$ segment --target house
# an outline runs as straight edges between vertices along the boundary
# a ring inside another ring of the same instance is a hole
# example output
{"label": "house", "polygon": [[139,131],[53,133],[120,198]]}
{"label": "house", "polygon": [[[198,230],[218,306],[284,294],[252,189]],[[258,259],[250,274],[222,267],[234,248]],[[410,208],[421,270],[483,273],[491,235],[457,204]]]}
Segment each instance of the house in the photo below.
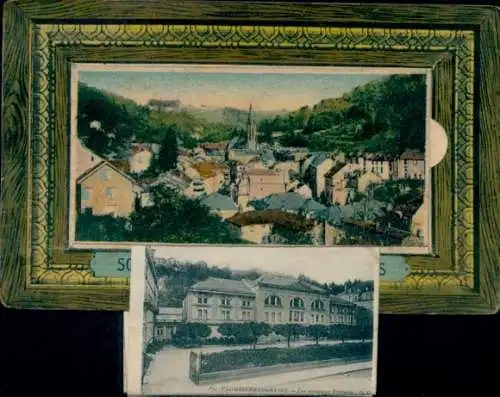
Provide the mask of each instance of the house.
{"label": "house", "polygon": [[212,277],[197,283],[190,287],[184,301],[185,321],[205,323],[214,327],[223,323],[248,322],[252,321],[273,324],[286,324],[290,323],[307,324],[335,324],[356,325],[356,305],[331,295],[325,288],[299,278],[276,273],[265,273],[255,280],[231,280]]}
{"label": "house", "polygon": [[203,181],[206,194],[210,194],[213,193],[220,189],[229,178],[229,167],[223,164],[216,163],[212,162],[203,162],[192,165],[192,167],[198,174]]}
{"label": "house", "polygon": [[325,190],[325,176],[333,166],[335,162],[327,153],[322,153],[314,157],[309,167],[309,176],[310,186],[312,190],[314,198],[320,198]]}
{"label": "house", "polygon": [[327,203],[344,205],[352,194],[352,187],[348,187],[348,183],[354,176],[353,172],[360,169],[361,165],[353,163],[337,163],[335,166],[331,167],[329,171],[324,175],[324,187],[325,185],[324,196]]}
{"label": "house", "polygon": [[175,307],[159,307],[158,312],[155,317],[155,340],[166,341],[171,341],[173,334],[175,334],[177,325],[183,321],[183,309]]}
{"label": "house", "polygon": [[383,177],[377,173],[376,173],[372,171],[368,171],[370,172],[365,172],[360,175],[357,180],[357,190],[358,192],[367,194],[370,192],[367,192],[369,186],[373,184],[377,184],[383,182]]}
{"label": "house", "polygon": [[154,254],[154,250],[146,247],[145,280],[144,306],[143,315],[143,351],[154,340],[155,334],[155,317],[158,313],[159,309],[159,294],[158,277],[155,268],[156,264]]}
{"label": "house", "polygon": [[280,193],[286,193],[285,185],[281,173],[272,170],[255,168],[244,171],[239,187],[238,196],[246,197],[246,202],[251,200],[263,198],[271,194]]}
{"label": "house", "polygon": [[139,191],[138,183],[131,177],[117,168],[108,161],[102,161],[79,176],[76,182],[77,186],[77,207],[79,212],[90,212],[95,215],[112,215],[122,217],[127,217],[134,209],[135,199]]}
{"label": "house", "polygon": [[292,179],[291,176],[295,174],[298,174],[300,170],[299,163],[294,161],[287,161],[285,162],[278,162],[274,164],[272,169],[282,174],[283,180],[286,185],[288,185]]}
{"label": "house", "polygon": [[348,163],[355,164],[359,166],[358,168],[365,172],[372,172],[377,174],[384,180],[388,180],[395,175],[395,168],[393,159],[386,156],[380,156],[372,154],[367,154],[351,158],[348,161]]}
{"label": "house", "polygon": [[396,162],[396,173],[398,179],[425,179],[425,154],[414,150],[406,150],[398,159]]}
{"label": "house", "polygon": [[203,143],[199,146],[204,150],[206,156],[207,156],[214,160],[223,161],[225,160],[227,150],[229,145],[229,141],[221,141],[223,142],[209,143]]}
{"label": "house", "polygon": [[138,143],[134,143],[131,149],[132,151],[129,160],[130,172],[135,173],[139,173],[143,172],[148,169],[151,163],[153,156],[153,151],[150,145],[146,144]]}
{"label": "house", "polygon": [[225,219],[230,218],[238,212],[238,207],[236,203],[228,196],[216,192],[206,196],[202,198],[200,202],[204,205],[208,207],[212,212]]}

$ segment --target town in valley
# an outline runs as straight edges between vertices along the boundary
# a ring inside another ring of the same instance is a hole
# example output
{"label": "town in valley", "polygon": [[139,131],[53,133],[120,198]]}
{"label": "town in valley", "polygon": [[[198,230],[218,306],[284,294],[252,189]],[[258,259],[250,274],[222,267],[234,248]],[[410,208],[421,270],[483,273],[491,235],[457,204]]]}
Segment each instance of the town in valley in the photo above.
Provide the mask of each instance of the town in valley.
{"label": "town in valley", "polygon": [[233,108],[229,97],[225,107],[185,105],[180,99],[150,99],[141,105],[130,99],[80,81],[78,95],[78,129],[74,142],[73,179],[76,188],[76,241],[116,241],[214,244],[335,245],[423,246],[428,227],[427,208],[424,204],[426,172],[425,156],[426,84],[425,75],[385,75],[356,86],[337,97],[328,97],[296,109],[263,110],[249,100],[244,108]]}

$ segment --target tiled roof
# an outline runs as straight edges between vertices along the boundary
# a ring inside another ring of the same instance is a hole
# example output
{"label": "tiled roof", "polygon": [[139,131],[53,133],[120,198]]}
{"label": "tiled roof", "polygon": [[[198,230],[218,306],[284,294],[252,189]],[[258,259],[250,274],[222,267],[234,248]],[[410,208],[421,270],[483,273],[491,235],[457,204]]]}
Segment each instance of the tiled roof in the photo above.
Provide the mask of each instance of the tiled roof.
{"label": "tiled roof", "polygon": [[239,213],[227,219],[230,222],[239,226],[246,226],[260,224],[276,224],[292,230],[306,231],[311,229],[315,223],[303,217],[293,213],[289,213],[279,210],[264,210],[260,211],[256,210],[257,211],[251,211]]}
{"label": "tiled roof", "polygon": [[415,150],[406,150],[400,157],[401,160],[424,160],[425,158],[425,154]]}
{"label": "tiled roof", "polygon": [[206,150],[214,150],[223,151],[228,147],[229,143],[229,141],[222,141],[224,142],[209,143],[205,143],[201,144],[201,147]]}
{"label": "tiled roof", "polygon": [[219,278],[211,277],[199,282],[190,287],[190,291],[215,291],[225,293],[234,293],[241,294],[254,295],[251,289],[244,281],[238,280],[234,280]]}
{"label": "tiled roof", "polygon": [[136,184],[137,182],[129,175],[122,171],[111,163],[108,161],[104,160],[102,161],[86,171],[77,178],[77,183],[81,183],[90,176],[99,170],[107,166],[108,167],[117,173],[131,182],[131,183]]}
{"label": "tiled roof", "polygon": [[290,192],[286,193],[273,194],[266,197],[262,200],[268,210],[278,210],[282,209],[291,210],[299,210],[305,203],[307,199],[303,197],[303,196],[296,192]]}
{"label": "tiled roof", "polygon": [[331,296],[330,298],[330,302],[334,304],[337,304],[351,306],[355,306],[354,304],[345,299],[341,298],[338,296]]}
{"label": "tiled roof", "polygon": [[259,285],[264,285],[290,289],[293,290],[299,290],[305,292],[322,293],[324,294],[329,292],[325,289],[308,282],[298,279],[292,276],[285,275],[277,273],[265,273],[255,281]]}
{"label": "tiled roof", "polygon": [[193,165],[192,167],[197,171],[202,178],[209,178],[215,176],[217,172],[220,172],[225,170],[229,167],[225,166],[227,165],[209,162],[201,162],[203,163],[198,163]]}
{"label": "tiled roof", "polygon": [[326,179],[333,176],[343,168],[346,164],[347,163],[341,162],[337,163],[325,174]]}
{"label": "tiled roof", "polygon": [[252,168],[247,171],[246,170],[247,175],[255,175],[270,176],[274,176],[279,175],[279,173],[275,171],[267,169]]}
{"label": "tiled roof", "polygon": [[201,203],[207,206],[212,209],[219,210],[237,210],[237,206],[235,202],[228,196],[216,192],[204,197],[201,201]]}
{"label": "tiled roof", "polygon": [[312,199],[307,199],[303,205],[301,206],[301,210],[308,212],[319,212],[324,211],[328,208],[326,206],[311,198]]}

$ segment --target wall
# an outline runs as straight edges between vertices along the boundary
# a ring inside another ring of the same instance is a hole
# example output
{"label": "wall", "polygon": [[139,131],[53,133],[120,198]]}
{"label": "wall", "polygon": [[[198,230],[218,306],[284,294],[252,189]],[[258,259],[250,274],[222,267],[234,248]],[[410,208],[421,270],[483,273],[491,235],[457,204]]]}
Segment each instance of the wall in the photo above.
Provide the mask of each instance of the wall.
{"label": "wall", "polygon": [[259,244],[262,243],[265,237],[271,234],[272,224],[252,224],[254,225],[241,226],[241,238],[245,240]]}

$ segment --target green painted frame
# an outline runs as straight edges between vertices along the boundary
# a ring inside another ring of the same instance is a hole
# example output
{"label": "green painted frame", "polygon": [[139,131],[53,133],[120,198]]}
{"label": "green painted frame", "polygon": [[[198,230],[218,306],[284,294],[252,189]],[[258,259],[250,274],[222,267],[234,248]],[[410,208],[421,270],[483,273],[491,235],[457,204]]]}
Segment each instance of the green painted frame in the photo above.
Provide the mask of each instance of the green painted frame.
{"label": "green painted frame", "polygon": [[429,256],[407,256],[412,271],[401,283],[381,283],[380,312],[411,313],[489,313],[497,311],[500,252],[496,244],[500,235],[498,216],[500,189],[500,171],[495,157],[500,145],[496,128],[500,120],[494,110],[499,98],[496,70],[500,69],[497,57],[500,13],[496,8],[477,6],[413,6],[411,15],[404,6],[235,2],[186,2],[181,6],[177,3],[151,1],[138,7],[134,0],[89,2],[77,1],[18,1],[5,4],[3,91],[2,216],[3,234],[1,298],[5,305],[18,308],[68,308],[122,310],[128,307],[128,278],[94,277],[90,267],[91,251],[68,249],[69,167],[69,94],[70,64],[76,62],[176,62],[398,67],[425,67],[433,70],[433,117],[448,131],[451,148],[441,163],[432,170],[435,255]]}

